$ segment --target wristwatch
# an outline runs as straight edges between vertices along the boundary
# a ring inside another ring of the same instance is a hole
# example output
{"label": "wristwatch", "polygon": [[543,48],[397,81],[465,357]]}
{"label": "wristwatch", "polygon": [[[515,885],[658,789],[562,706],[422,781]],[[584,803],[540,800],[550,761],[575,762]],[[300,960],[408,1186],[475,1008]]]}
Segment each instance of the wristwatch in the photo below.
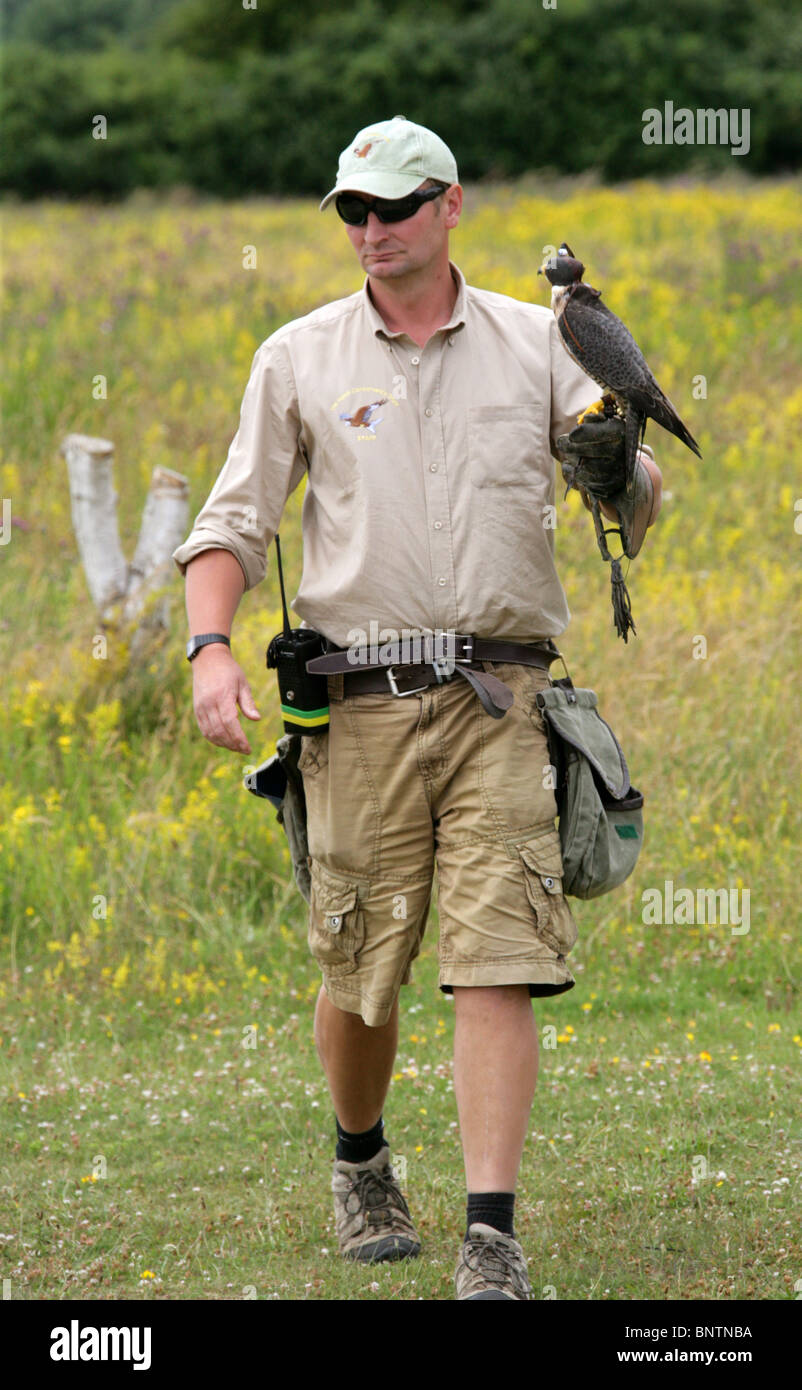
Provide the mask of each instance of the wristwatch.
{"label": "wristwatch", "polygon": [[231,645],[229,637],[224,634],[218,633],[209,633],[193,636],[188,642],[186,651],[187,659],[191,662],[202,647],[214,643],[221,642],[226,644],[230,648]]}

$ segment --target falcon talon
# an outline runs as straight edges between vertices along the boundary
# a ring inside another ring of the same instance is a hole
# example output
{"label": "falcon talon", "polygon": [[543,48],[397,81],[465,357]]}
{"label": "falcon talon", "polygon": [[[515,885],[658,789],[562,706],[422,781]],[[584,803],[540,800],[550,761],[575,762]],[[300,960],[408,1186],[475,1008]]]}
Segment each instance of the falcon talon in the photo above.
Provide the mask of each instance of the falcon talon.
{"label": "falcon talon", "polygon": [[607,408],[604,399],[601,399],[584,410],[581,414],[577,416],[577,424],[582,424],[588,416],[597,419],[604,416],[607,412]]}

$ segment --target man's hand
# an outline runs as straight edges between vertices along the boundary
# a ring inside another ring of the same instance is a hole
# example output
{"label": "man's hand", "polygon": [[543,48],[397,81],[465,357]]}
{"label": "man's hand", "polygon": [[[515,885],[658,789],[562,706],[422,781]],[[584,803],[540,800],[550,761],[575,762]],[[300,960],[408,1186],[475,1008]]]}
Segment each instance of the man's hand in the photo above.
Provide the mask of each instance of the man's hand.
{"label": "man's hand", "polygon": [[[623,492],[625,484],[625,428],[624,421],[616,416],[593,416],[578,425],[567,435],[562,436],[556,441],[564,479],[569,486],[576,486],[586,508],[591,511],[590,494],[594,495],[604,516],[615,524],[619,521],[613,500]],[[662,476],[658,466],[645,451],[639,451],[640,462],[649,474],[653,487],[653,503],[646,527],[651,526],[659,513],[662,497]]]}
{"label": "man's hand", "polygon": [[[659,513],[662,503],[662,473],[655,461],[645,452],[639,451],[638,458],[651,477],[654,489],[654,499],[647,527],[652,526]],[[617,525],[618,518],[615,509],[607,503],[600,501],[601,512],[611,521]],[[578,490],[586,509],[591,510],[590,498],[585,488],[579,486]]]}
{"label": "man's hand", "polygon": [[255,705],[248,682],[241,668],[224,644],[216,643],[202,647],[192,662],[194,708],[199,728],[206,739],[216,745],[247,754],[251,754],[251,747],[239,723],[237,708],[250,720],[259,720],[261,716]]}

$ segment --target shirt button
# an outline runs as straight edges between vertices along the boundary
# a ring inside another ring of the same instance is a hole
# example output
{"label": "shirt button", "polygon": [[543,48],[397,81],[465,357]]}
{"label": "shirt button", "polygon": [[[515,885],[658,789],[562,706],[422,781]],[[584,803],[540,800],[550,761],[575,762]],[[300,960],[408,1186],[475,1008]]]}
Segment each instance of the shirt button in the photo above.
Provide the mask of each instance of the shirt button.
{"label": "shirt button", "polygon": [[446,583],[446,578],[441,576],[438,580],[438,584],[443,587]]}
{"label": "shirt button", "polygon": [[442,522],[440,521],[436,521],[432,524],[434,525],[434,529],[441,529],[442,527]]}
{"label": "shirt button", "polygon": [[426,417],[431,417],[433,413],[431,409],[427,408],[424,413]]}
{"label": "shirt button", "polygon": [[417,356],[413,356],[411,360],[412,365],[418,365],[421,359]]}
{"label": "shirt button", "polygon": [[432,463],[431,465],[430,463],[430,471],[435,472],[437,471],[437,465],[436,463]]}

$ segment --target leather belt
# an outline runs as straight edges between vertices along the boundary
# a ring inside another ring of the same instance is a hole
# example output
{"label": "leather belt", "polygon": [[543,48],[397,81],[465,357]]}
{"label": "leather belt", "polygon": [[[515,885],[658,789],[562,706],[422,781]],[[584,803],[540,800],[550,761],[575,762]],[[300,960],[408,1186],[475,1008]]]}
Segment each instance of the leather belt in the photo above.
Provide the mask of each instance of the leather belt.
{"label": "leather belt", "polygon": [[525,644],[464,634],[449,634],[448,647],[444,653],[442,641],[435,635],[425,634],[416,645],[423,659],[415,661],[404,660],[404,644],[386,643],[382,649],[386,659],[379,663],[359,662],[358,657],[369,649],[344,649],[327,642],[328,653],[307,661],[307,670],[314,674],[343,674],[343,696],[365,693],[387,693],[399,698],[416,693],[432,685],[446,683],[458,675],[468,680],[475,690],[486,711],[494,718],[501,718],[514,701],[512,690],[494,675],[483,670],[482,661],[528,665],[547,670],[560,653],[550,638],[540,644]]}

